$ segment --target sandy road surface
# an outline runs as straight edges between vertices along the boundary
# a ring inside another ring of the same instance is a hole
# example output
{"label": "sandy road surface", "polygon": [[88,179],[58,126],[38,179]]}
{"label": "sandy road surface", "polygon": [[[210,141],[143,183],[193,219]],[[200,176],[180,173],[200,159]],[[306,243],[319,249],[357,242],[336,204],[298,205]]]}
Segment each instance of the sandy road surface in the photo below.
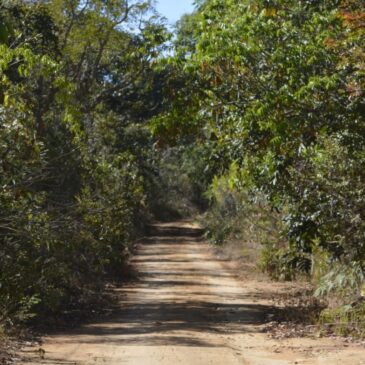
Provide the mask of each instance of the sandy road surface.
{"label": "sandy road surface", "polygon": [[247,283],[237,280],[232,271],[213,254],[207,244],[198,239],[199,231],[192,223],[177,222],[168,224],[161,224],[152,229],[151,236],[141,243],[134,261],[138,276],[138,281],[120,288],[120,308],[109,318],[62,334],[54,335],[44,339],[45,359],[37,358],[34,348],[23,349],[24,363],[30,365],[41,364],[64,365],[68,364],[147,365],[172,365],[176,364],[197,365],[277,365],[286,364],[365,365],[365,348],[348,346],[340,341],[335,342],[324,339],[299,339],[278,341],[269,339],[266,334],[260,333],[260,327],[270,310],[269,305],[253,282]]}

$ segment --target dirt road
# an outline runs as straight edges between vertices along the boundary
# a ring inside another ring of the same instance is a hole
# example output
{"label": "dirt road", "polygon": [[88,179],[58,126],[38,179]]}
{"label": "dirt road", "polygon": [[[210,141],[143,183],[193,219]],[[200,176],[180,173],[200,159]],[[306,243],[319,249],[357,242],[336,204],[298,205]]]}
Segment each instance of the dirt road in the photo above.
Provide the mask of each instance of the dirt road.
{"label": "dirt road", "polygon": [[23,353],[25,365],[48,364],[58,365],[62,364],[151,365],[173,365],[177,364],[196,365],[279,365],[283,364],[365,365],[365,348],[347,345],[343,342],[324,339],[293,339],[280,341],[269,339],[267,334],[261,332],[261,326],[266,320],[271,307],[263,291],[275,289],[274,284],[237,280],[233,270],[214,255],[208,245],[199,239],[199,230],[191,223],[178,222],[167,224],[160,224],[153,229],[150,237],[140,244],[134,263],[139,278],[135,282],[120,288],[120,308],[109,318],[63,334],[53,335],[44,339],[44,359],[35,354],[35,348],[25,349]]}

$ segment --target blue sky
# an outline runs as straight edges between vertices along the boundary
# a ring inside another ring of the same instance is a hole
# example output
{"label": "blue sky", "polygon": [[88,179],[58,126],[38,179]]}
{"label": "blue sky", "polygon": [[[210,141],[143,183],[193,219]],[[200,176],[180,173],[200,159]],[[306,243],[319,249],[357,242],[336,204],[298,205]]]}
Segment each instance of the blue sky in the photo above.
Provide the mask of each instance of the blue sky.
{"label": "blue sky", "polygon": [[164,16],[169,20],[169,23],[175,23],[184,13],[188,13],[193,11],[193,6],[192,4],[193,0],[157,0],[157,10]]}

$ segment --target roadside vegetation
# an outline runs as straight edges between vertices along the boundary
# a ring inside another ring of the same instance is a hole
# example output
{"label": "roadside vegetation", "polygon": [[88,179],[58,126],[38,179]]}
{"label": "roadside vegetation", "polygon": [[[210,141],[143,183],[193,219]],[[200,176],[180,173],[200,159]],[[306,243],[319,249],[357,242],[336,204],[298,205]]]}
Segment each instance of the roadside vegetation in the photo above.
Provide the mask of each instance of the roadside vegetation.
{"label": "roadside vegetation", "polygon": [[13,322],[22,321],[36,315],[51,316],[65,309],[79,311],[98,300],[104,287],[105,277],[119,276],[130,253],[130,246],[147,215],[150,190],[155,176],[153,140],[145,122],[149,118],[160,111],[163,74],[153,70],[153,64],[160,57],[169,34],[151,6],[147,2],[54,0],[50,1],[2,1],[0,10],[0,228],[0,324],[10,326]]}
{"label": "roadside vegetation", "polygon": [[330,306],[319,315],[322,323],[335,323],[334,331],[364,335],[365,322],[365,11],[363,0],[196,0],[196,10],[179,21],[174,34],[170,33],[149,1],[101,0],[65,0],[31,1],[1,1],[0,10],[0,327],[8,327],[36,316],[55,316],[64,311],[87,309],[99,299],[107,280],[122,277],[134,240],[149,220],[188,216],[204,211],[206,235],[217,246],[234,239],[243,248],[260,245],[259,267],[276,280],[294,280],[298,277],[313,281],[317,295],[327,298]]}
{"label": "roadside vegetation", "polygon": [[204,195],[210,203],[205,217],[207,236],[215,245],[237,239],[243,247],[253,241],[262,245],[260,265],[273,279],[288,280],[305,277],[311,280],[317,289],[315,294],[327,298],[331,306],[321,315],[321,321],[334,323],[334,329],[345,333],[356,327],[357,334],[363,333],[364,324],[365,244],[365,197],[364,193],[365,131],[365,52],[365,10],[363,1],[353,0],[298,1],[284,0],[267,1],[263,0],[245,1],[209,0],[199,2],[193,14],[182,18],[178,26],[174,57],[168,60],[169,67],[174,68],[177,80],[181,86],[172,96],[169,110],[155,118],[153,125],[155,133],[174,143],[182,136],[192,136],[205,152],[206,167],[201,170],[202,177],[210,173],[212,177]]}

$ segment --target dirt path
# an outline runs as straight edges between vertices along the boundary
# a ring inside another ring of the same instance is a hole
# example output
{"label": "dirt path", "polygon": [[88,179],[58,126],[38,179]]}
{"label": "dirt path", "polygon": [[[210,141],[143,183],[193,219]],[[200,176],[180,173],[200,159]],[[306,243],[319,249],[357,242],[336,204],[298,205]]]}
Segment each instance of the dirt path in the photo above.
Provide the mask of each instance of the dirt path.
{"label": "dirt path", "polygon": [[179,222],[160,225],[154,228],[150,237],[141,243],[134,261],[139,277],[137,282],[120,288],[120,309],[109,319],[82,327],[64,334],[54,335],[44,339],[45,357],[41,359],[34,354],[35,349],[29,348],[24,350],[25,364],[59,364],[158,365],[192,364],[197,365],[277,365],[286,364],[365,365],[365,348],[349,346],[342,342],[323,339],[310,339],[272,340],[259,330],[270,310],[268,301],[261,295],[265,285],[272,291],[271,284],[238,281],[231,270],[213,254],[207,244],[199,240],[197,227],[189,223]]}

